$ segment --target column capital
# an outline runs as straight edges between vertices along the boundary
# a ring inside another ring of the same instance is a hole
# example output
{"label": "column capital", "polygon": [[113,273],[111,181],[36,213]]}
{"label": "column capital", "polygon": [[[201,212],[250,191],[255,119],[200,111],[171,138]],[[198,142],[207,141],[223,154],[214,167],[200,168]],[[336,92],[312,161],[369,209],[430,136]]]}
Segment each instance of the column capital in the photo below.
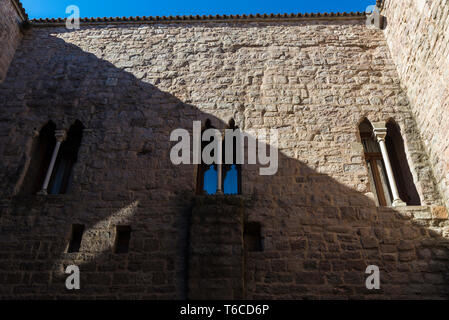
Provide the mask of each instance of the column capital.
{"label": "column capital", "polygon": [[59,130],[55,130],[55,136],[57,140],[57,141],[61,142],[65,141],[67,136],[66,131],[65,129],[61,129]]}
{"label": "column capital", "polygon": [[380,121],[382,122],[374,122],[372,123],[373,129],[374,134],[378,141],[378,142],[386,140],[385,139],[387,134],[387,130],[385,121]]}

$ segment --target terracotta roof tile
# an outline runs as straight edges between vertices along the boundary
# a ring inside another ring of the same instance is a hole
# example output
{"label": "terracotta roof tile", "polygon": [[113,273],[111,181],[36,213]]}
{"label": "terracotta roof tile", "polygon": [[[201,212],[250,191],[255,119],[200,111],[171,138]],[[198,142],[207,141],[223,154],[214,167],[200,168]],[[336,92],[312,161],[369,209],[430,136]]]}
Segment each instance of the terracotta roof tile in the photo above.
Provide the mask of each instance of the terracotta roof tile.
{"label": "terracotta roof tile", "polygon": [[[185,16],[147,16],[125,17],[108,17],[86,18],[81,18],[80,21],[89,23],[116,22],[134,22],[138,21],[147,22],[184,22],[201,20],[202,21],[240,20],[244,21],[275,20],[285,20],[303,18],[318,18],[349,17],[355,17],[357,18],[366,16],[365,12],[342,12],[336,13],[332,12],[328,13],[301,13],[267,14],[217,15],[206,15],[198,16],[200,15],[191,16],[193,15]],[[47,18],[33,19],[30,22],[35,25],[50,24],[59,24],[64,22],[66,18]]]}
{"label": "terracotta roof tile", "polygon": [[[81,19],[82,22],[116,22],[139,21],[145,22],[146,21],[169,21],[174,22],[198,20],[224,20],[228,19],[237,20],[245,20],[276,19],[301,18],[328,17],[358,17],[365,16],[365,12],[336,12],[338,13],[331,12],[329,13],[325,12],[323,13],[296,13],[272,14],[226,15],[208,15],[198,16],[200,15],[192,16],[166,16],[158,17],[160,16],[151,17],[153,16],[121,17],[108,17],[86,18]],[[46,18],[44,19],[33,19],[30,21],[34,24],[57,24],[65,22],[65,18]],[[28,16],[20,0],[10,0],[15,3],[19,12],[25,20],[28,20]],[[384,2],[383,0],[376,0],[376,4],[380,9]]]}

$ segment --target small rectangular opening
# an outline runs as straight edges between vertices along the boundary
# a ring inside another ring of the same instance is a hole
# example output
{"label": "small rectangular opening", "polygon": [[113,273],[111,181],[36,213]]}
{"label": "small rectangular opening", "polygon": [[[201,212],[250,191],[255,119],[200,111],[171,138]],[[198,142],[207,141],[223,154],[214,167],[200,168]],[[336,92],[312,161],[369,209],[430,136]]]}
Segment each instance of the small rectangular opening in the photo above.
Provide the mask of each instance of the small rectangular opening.
{"label": "small rectangular opening", "polygon": [[261,226],[259,222],[247,222],[244,226],[244,245],[247,251],[263,251],[261,232]]}
{"label": "small rectangular opening", "polygon": [[116,253],[127,253],[129,249],[129,245],[131,233],[131,229],[130,226],[118,226],[117,225],[116,230],[115,252]]}
{"label": "small rectangular opening", "polygon": [[68,251],[66,252],[70,253],[79,252],[81,245],[82,238],[84,230],[84,225],[78,224],[73,224],[72,227],[70,241],[68,249]]}

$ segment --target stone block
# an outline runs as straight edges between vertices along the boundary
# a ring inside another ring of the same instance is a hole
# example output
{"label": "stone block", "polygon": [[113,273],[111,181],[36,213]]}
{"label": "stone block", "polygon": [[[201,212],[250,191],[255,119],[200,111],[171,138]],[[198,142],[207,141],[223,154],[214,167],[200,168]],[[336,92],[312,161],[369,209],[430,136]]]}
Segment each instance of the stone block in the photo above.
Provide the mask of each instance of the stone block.
{"label": "stone block", "polygon": [[444,206],[433,206],[431,209],[432,213],[432,217],[435,219],[441,219],[443,220],[448,219],[448,215],[447,208]]}

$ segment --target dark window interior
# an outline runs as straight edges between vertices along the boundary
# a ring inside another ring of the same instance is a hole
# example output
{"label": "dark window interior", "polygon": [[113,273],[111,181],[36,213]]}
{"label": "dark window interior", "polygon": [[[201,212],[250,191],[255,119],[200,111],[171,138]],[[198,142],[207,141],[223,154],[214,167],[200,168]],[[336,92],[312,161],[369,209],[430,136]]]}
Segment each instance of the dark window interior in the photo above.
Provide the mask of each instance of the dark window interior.
{"label": "dark window interior", "polygon": [[[215,163],[208,165],[202,162],[202,155],[200,158],[201,163],[198,167],[197,179],[197,183],[196,194],[215,194],[217,187],[217,167]],[[209,119],[207,119],[204,127],[201,133],[201,137],[205,130],[213,128]],[[205,146],[209,144],[210,141],[201,141],[201,156],[203,150]]]}
{"label": "dark window interior", "polygon": [[83,234],[84,230],[84,225],[74,224],[73,226],[72,224],[71,236],[69,245],[68,249],[68,253],[79,252],[81,244]]}
{"label": "dark window interior", "polygon": [[391,121],[387,123],[387,129],[386,144],[398,190],[400,198],[409,205],[419,205],[421,204],[419,195],[416,189],[411,171],[407,161],[403,139],[401,135],[399,126],[394,122]]}
{"label": "dark window interior", "polygon": [[131,234],[131,230],[130,226],[117,226],[116,233],[115,253],[127,253],[129,249],[129,245]]}
{"label": "dark window interior", "polygon": [[78,151],[81,143],[82,137],[83,126],[81,122],[77,120],[69,129],[66,140],[62,143],[58,154],[48,188],[48,194],[63,194],[68,192],[71,183],[73,166],[77,159]]}
{"label": "dark window interior", "polygon": [[[233,157],[234,159],[233,164],[225,164],[225,139],[222,143],[222,190],[224,194],[241,194],[241,165],[236,163],[236,142],[234,137],[233,148]],[[198,166],[197,183],[196,194],[215,194],[217,189],[217,179],[218,169],[215,163],[209,165],[202,163]],[[205,128],[201,132],[202,135],[205,130],[215,127],[211,126],[210,120],[206,120]],[[232,118],[228,125],[230,129],[237,129]],[[201,153],[204,148],[211,141],[201,141]]]}
{"label": "dark window interior", "polygon": [[39,135],[33,142],[31,153],[31,161],[21,188],[21,194],[36,194],[42,187],[56,142],[55,133],[56,125],[50,120],[40,131]]}
{"label": "dark window interior", "polygon": [[248,222],[244,224],[244,246],[247,251],[261,251],[263,250],[261,233],[261,227],[260,223],[256,222]]}

